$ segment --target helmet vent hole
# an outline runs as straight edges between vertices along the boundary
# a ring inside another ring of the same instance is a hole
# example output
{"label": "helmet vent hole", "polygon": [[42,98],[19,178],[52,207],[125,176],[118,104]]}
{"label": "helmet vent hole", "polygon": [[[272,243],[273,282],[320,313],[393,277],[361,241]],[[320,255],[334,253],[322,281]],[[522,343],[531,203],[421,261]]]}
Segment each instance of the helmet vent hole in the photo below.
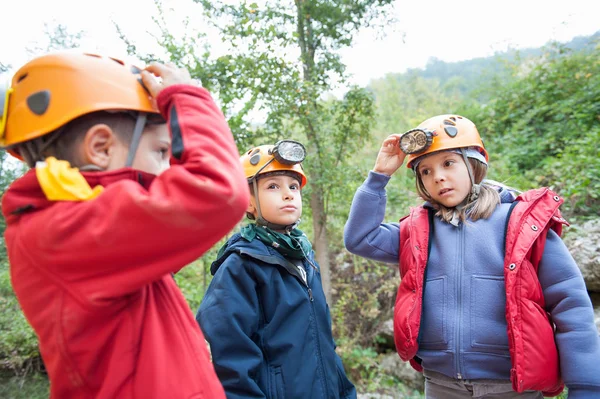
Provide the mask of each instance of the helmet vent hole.
{"label": "helmet vent hole", "polygon": [[250,164],[254,166],[258,164],[259,163],[261,158],[260,154],[256,153],[254,153],[250,158]]}
{"label": "helmet vent hole", "polygon": [[457,135],[458,131],[458,130],[456,127],[452,126],[445,126],[444,129],[445,131],[448,135],[449,136],[453,138]]}
{"label": "helmet vent hole", "polygon": [[455,126],[456,124],[454,119],[452,117],[449,121],[449,119],[444,120],[443,124],[444,123],[446,125]]}
{"label": "helmet vent hole", "polygon": [[141,69],[137,67],[132,65],[130,69],[131,73],[134,74],[139,74],[141,73]]}
{"label": "helmet vent hole", "polygon": [[115,58],[109,57],[109,58],[119,64],[124,66],[126,64],[123,61]]}
{"label": "helmet vent hole", "polygon": [[43,115],[47,110],[49,106],[50,100],[50,91],[44,90],[35,93],[31,95],[27,98],[27,104],[29,108],[34,114],[39,115]]}
{"label": "helmet vent hole", "polygon": [[17,79],[17,83],[19,83],[23,80],[28,76],[28,73],[26,73],[22,75]]}

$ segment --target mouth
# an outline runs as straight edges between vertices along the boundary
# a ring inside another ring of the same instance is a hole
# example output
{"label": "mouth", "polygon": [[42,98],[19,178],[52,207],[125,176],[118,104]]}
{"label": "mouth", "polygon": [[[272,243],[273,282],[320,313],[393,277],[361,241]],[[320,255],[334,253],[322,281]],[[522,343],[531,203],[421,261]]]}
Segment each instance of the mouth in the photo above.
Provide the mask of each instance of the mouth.
{"label": "mouth", "polygon": [[439,196],[443,196],[447,194],[448,194],[454,190],[450,188],[445,188],[441,190],[438,193]]}
{"label": "mouth", "polygon": [[297,208],[294,206],[285,206],[281,208],[282,210],[287,211],[295,211]]}

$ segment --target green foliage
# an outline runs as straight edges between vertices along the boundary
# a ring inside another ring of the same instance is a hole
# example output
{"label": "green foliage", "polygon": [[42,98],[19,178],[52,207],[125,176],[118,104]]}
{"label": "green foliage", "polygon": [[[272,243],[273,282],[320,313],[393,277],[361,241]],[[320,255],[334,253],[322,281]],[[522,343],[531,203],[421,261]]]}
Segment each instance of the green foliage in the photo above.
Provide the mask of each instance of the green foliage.
{"label": "green foliage", "polygon": [[516,66],[514,81],[497,91],[494,100],[471,109],[474,121],[479,125],[493,159],[494,169],[497,163],[505,176],[518,176],[516,182],[521,190],[542,186],[550,186],[567,200],[562,210],[568,215],[597,215],[600,211],[600,152],[597,144],[600,138],[600,53],[596,51],[574,52],[560,45],[549,46],[540,58],[529,63]]}
{"label": "green foliage", "polygon": [[222,245],[225,243],[228,238],[227,236],[208,251],[199,259],[185,267],[175,274],[175,279],[193,313],[197,312],[204,295],[212,278],[210,270],[211,263],[217,259],[217,254]]}
{"label": "green foliage", "polygon": [[10,370],[17,375],[26,375],[32,372],[39,371],[42,367],[37,342],[37,337],[27,322],[21,310],[11,287],[9,273],[5,262],[1,263],[0,270],[0,336],[2,336],[2,340],[0,340],[0,369]]}
{"label": "green foliage", "polygon": [[49,382],[45,375],[41,374],[35,374],[23,377],[17,376],[4,376],[0,375],[0,397],[6,399],[47,399],[49,395]]}
{"label": "green foliage", "polygon": [[383,355],[379,354],[371,347],[363,347],[341,340],[338,352],[344,364],[345,369],[349,379],[354,382],[358,392],[378,393],[400,398],[423,398],[422,393],[409,389],[400,381],[395,377],[388,374],[381,368],[381,363]]}

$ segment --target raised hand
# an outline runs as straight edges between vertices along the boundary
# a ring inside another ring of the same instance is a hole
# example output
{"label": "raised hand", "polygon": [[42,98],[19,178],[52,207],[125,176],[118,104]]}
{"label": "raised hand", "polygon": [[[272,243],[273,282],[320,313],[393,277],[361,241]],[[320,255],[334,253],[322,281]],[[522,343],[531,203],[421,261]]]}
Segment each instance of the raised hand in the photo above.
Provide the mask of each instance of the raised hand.
{"label": "raised hand", "polygon": [[[194,84],[194,82],[186,69],[176,67],[174,64],[164,64],[153,62],[144,69],[141,74],[142,81],[154,99],[164,88],[172,85],[181,84]],[[161,78],[160,81],[155,78],[157,77]]]}
{"label": "raised hand", "polygon": [[382,144],[377,157],[373,171],[390,176],[394,174],[399,167],[401,167],[404,162],[406,155],[399,147],[399,141],[402,134],[392,134],[385,139]]}

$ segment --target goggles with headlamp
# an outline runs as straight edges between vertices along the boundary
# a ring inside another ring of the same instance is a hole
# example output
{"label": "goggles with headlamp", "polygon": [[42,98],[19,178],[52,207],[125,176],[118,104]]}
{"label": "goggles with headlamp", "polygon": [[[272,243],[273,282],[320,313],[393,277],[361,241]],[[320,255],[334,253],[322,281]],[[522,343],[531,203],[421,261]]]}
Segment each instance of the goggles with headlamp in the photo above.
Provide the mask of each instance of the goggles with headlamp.
{"label": "goggles with headlamp", "polygon": [[[256,172],[250,179],[254,179],[266,168],[274,161],[276,161],[283,165],[290,166],[299,164],[306,158],[306,149],[301,143],[291,140],[279,140],[274,146],[274,147],[268,150],[268,154],[273,157],[268,161],[259,169]],[[250,163],[256,165],[260,162],[261,153],[258,152],[250,157]]]}
{"label": "goggles with headlamp", "polygon": [[412,129],[401,135],[399,145],[402,151],[406,154],[417,154],[423,152],[431,146],[435,132],[427,129],[415,128],[417,129]]}

